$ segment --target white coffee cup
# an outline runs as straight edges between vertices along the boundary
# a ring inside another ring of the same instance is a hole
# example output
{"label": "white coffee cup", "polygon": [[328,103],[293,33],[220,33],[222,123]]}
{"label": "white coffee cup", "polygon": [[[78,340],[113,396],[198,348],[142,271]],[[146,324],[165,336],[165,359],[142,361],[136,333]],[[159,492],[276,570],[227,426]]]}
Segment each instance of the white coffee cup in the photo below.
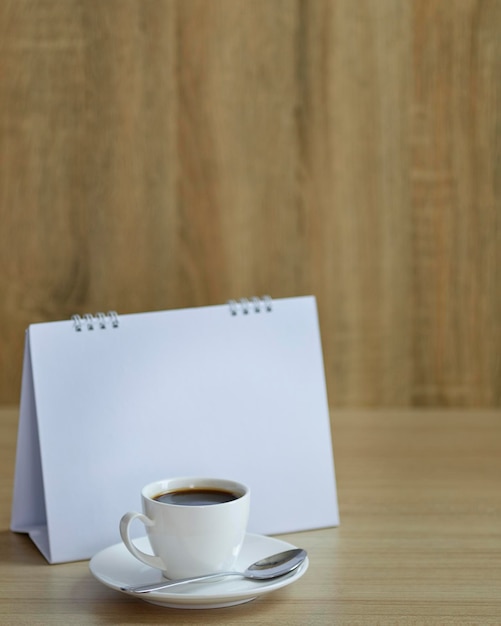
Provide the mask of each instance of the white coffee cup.
{"label": "white coffee cup", "polygon": [[[202,575],[214,572],[230,570],[234,567],[245,537],[249,513],[250,497],[249,488],[241,483],[225,479],[197,477],[182,477],[156,481],[145,486],[141,491],[143,513],[127,512],[120,521],[120,532],[123,542],[131,553],[142,562],[154,568],[160,569],[167,578],[179,578]],[[153,553],[149,555],[136,547],[130,536],[130,524],[137,519],[144,523]],[[205,498],[220,500],[215,503],[207,503],[207,499],[200,503],[201,491],[208,493]],[[193,502],[198,497],[198,503]]]}

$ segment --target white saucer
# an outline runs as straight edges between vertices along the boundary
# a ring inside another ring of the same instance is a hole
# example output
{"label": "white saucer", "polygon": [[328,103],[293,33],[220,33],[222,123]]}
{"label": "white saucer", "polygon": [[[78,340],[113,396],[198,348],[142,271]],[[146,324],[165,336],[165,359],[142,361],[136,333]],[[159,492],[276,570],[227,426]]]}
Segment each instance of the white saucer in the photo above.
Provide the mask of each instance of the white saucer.
{"label": "white saucer", "polygon": [[[307,570],[309,563],[308,558],[294,571],[277,579],[266,581],[254,581],[235,576],[198,583],[191,583],[174,588],[140,595],[123,592],[150,603],[171,608],[196,609],[221,608],[249,602],[259,596],[289,585],[299,579]],[[118,591],[124,586],[134,586],[163,580],[162,575],[160,571],[143,564],[131,555],[123,543],[119,543],[103,550],[92,558],[89,565],[91,572],[95,578],[107,586]],[[270,555],[296,547],[287,542],[266,536],[248,533],[235,567],[235,571],[242,571],[255,561]],[[151,552],[147,536],[134,541],[140,549]]]}

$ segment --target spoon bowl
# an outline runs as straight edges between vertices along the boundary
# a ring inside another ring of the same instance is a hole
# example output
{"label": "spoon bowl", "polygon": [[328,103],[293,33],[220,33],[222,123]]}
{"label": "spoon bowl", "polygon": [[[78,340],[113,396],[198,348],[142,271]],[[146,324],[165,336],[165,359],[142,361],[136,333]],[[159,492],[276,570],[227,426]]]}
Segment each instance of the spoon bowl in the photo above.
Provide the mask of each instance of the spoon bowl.
{"label": "spoon bowl", "polygon": [[249,566],[244,572],[234,571],[220,572],[208,574],[202,576],[192,577],[174,580],[167,580],[160,582],[138,586],[126,587],[121,587],[121,590],[126,592],[140,594],[156,591],[175,586],[200,581],[229,576],[240,576],[244,578],[255,580],[269,580],[283,576],[297,569],[306,559],[307,553],[304,549],[296,548],[278,553],[259,560]]}

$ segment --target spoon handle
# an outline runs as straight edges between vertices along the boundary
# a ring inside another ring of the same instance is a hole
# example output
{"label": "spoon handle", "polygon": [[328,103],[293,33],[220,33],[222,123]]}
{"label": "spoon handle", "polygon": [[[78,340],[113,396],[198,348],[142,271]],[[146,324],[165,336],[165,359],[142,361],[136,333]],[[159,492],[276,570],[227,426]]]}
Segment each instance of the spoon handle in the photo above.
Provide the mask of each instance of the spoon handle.
{"label": "spoon handle", "polygon": [[230,571],[228,572],[220,572],[208,574],[196,577],[191,577],[173,580],[166,580],[161,582],[148,584],[139,586],[126,586],[120,587],[121,590],[127,592],[140,594],[180,585],[187,583],[194,582],[232,575],[243,575],[239,572]]}

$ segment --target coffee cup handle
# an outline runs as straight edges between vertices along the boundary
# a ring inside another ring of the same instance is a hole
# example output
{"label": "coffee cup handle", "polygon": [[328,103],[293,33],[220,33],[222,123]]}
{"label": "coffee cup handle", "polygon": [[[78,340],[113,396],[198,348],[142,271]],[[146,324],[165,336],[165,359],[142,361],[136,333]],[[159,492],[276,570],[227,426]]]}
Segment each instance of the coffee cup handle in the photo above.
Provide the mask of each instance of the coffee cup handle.
{"label": "coffee cup handle", "polygon": [[120,519],[120,534],[124,543],[133,556],[142,562],[151,567],[163,570],[165,569],[164,563],[160,557],[148,554],[137,548],[130,537],[130,525],[134,519],[138,519],[143,522],[145,526],[150,527],[154,525],[154,522],[146,516],[137,512],[128,512]]}

